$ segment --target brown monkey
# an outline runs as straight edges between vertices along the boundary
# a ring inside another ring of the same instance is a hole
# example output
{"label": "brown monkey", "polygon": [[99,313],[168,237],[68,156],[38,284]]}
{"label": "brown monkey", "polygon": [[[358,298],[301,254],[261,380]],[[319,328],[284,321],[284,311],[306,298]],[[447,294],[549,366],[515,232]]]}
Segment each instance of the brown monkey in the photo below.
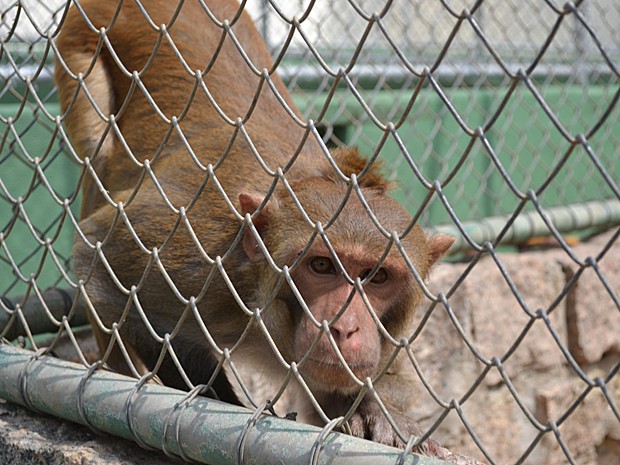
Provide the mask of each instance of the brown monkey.
{"label": "brown monkey", "polygon": [[[252,375],[282,376],[293,361],[328,417],[347,415],[366,377],[381,383],[386,366],[409,327],[422,293],[411,268],[424,280],[432,264],[452,245],[452,239],[445,236],[426,237],[401,206],[387,196],[389,186],[376,165],[368,166],[354,149],[338,149],[331,154],[341,173],[337,172],[318,140],[302,123],[264,45],[249,16],[232,0],[209,2],[208,13],[198,1],[142,0],[144,12],[133,2],[80,1],[88,22],[76,7],[70,9],[57,41],[56,79],[68,134],[77,152],[86,164],[80,228],[73,253],[75,273],[85,284],[85,296],[98,316],[91,319],[102,353],[108,351],[112,326],[115,322],[131,357],[156,373],[165,384],[187,390],[189,384],[211,384],[220,399],[246,405],[230,369],[217,369],[224,349]],[[366,394],[348,422],[353,434],[386,444],[403,445],[374,400]],[[306,395],[299,395],[301,420],[321,424],[324,419],[311,405]],[[389,411],[405,435],[417,432],[398,404]],[[113,349],[107,360],[117,370],[128,371],[120,351]],[[183,372],[163,349],[167,338]],[[398,386],[399,372],[389,374]]]}

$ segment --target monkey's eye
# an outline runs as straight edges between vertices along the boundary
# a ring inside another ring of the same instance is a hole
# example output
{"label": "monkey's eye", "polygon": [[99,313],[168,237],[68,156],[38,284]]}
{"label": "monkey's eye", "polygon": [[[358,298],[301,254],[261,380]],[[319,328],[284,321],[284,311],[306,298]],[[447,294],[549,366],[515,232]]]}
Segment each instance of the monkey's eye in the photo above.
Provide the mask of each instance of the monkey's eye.
{"label": "monkey's eye", "polygon": [[[370,283],[378,285],[381,284],[385,283],[388,279],[388,274],[385,268],[379,268],[374,275],[370,281]],[[365,270],[360,277],[362,280],[367,278],[367,277],[370,273],[371,270]]]}
{"label": "monkey's eye", "polygon": [[336,274],[335,268],[331,260],[327,257],[314,257],[310,262],[310,266],[312,270],[318,274]]}

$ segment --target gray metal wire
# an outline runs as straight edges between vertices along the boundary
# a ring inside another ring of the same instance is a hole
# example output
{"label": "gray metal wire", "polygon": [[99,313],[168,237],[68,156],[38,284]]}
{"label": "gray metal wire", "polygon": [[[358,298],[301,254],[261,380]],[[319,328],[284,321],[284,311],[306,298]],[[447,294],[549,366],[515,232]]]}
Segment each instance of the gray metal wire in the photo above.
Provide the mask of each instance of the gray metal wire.
{"label": "gray metal wire", "polygon": [[[75,76],[59,56],[59,63],[74,78],[106,127],[100,146],[108,133],[114,134],[139,172],[132,194],[122,202],[114,202],[89,159],[80,159],[66,134],[51,79],[51,57],[58,52],[54,41],[70,4],[82,11],[78,0],[33,1],[0,3],[0,109],[0,206],[0,336],[9,341],[22,337],[35,352],[29,355],[0,344],[3,355],[22,364],[0,370],[1,395],[26,406],[76,421],[96,431],[104,425],[87,394],[92,383],[111,393],[120,382],[129,391],[117,410],[125,420],[113,428],[116,433],[185,460],[220,460],[181,447],[195,435],[182,418],[212,402],[196,396],[210,390],[218,372],[226,371],[239,385],[253,411],[239,413],[238,435],[230,445],[213,430],[200,430],[231,449],[230,463],[243,463],[250,454],[267,453],[255,441],[259,422],[268,432],[263,413],[283,398],[287,385],[297,383],[326,426],[319,432],[299,426],[299,463],[325,463],[333,459],[360,462],[357,454],[368,453],[369,463],[435,463],[354,441],[332,431],[345,425],[357,404],[342,418],[329,418],[312,394],[297,367],[305,361],[286,362],[263,321],[263,310],[246,303],[226,272],[231,255],[249,229],[278,279],[272,297],[287,285],[318,332],[315,342],[326,336],[338,358],[362,392],[377,399],[382,414],[396,427],[372,380],[355,378],[330,333],[330,321],[317,321],[297,290],[291,272],[307,253],[310,243],[291,267],[279,267],[250,219],[238,212],[217,175],[235,141],[243,141],[272,183],[262,207],[278,186],[284,186],[316,240],[324,242],[347,280],[363,298],[380,334],[393,346],[393,360],[404,357],[439,412],[426,423],[422,437],[398,435],[411,451],[441,429],[449,415],[456,416],[483,458],[493,465],[500,461],[464,408],[495,372],[534,434],[525,447],[509,456],[512,463],[526,463],[546,438],[554,438],[566,463],[578,462],[562,430],[594,391],[601,394],[618,423],[620,415],[611,384],[618,381],[619,359],[614,360],[604,375],[592,376],[577,359],[552,317],[591,269],[611,303],[607,311],[616,318],[620,312],[620,288],[599,265],[609,250],[620,247],[620,173],[619,152],[620,46],[616,38],[620,7],[612,0],[566,2],[433,2],[312,1],[241,3],[253,13],[275,59],[272,69],[260,69],[245,52],[232,27],[239,16],[222,21],[202,2],[205,16],[231,38],[246,66],[261,81],[246,114],[228,115],[203,80],[221,49],[202,70],[192,70],[168,31],[172,24],[156,25],[148,15],[148,4],[134,0],[159,38],[143,70],[130,70],[118,58],[104,28],[95,31],[101,36],[97,52],[106,49],[122,74],[131,81],[129,94],[115,116],[98,108],[86,82],[89,71]],[[350,197],[358,198],[381,234],[390,242],[381,261],[392,248],[401,254],[426,299],[420,321],[407,338],[396,340],[386,331],[364,292],[364,281],[347,275],[329,241],[329,229]],[[170,333],[158,334],[140,297],[141,285],[125,286],[104,254],[109,237],[92,244],[79,226],[79,189],[89,175],[111,209],[149,261],[143,273],[158,271],[184,311]],[[461,318],[454,296],[486,256],[493,262],[526,321],[502,354],[485,354]],[[578,393],[557,417],[542,422],[507,368],[536,326],[553,340],[569,371],[581,382]],[[574,268],[561,291],[542,307],[529,304],[499,251],[505,244],[522,244],[536,236],[547,236]],[[430,319],[443,313],[479,369],[458,396],[446,396],[434,385],[416,357],[416,343]],[[371,164],[380,160],[391,177],[400,182],[396,196],[414,216],[408,229],[396,232],[384,229],[367,202],[356,178],[340,172],[327,146],[334,144],[359,145]],[[350,185],[337,212],[325,224],[311,220],[286,176],[307,141],[316,140],[336,176]],[[468,263],[450,288],[436,292],[424,282],[400,242],[416,222],[456,237],[454,249]],[[306,132],[286,166],[270,167],[245,128],[261,91],[273,93],[293,122]],[[83,284],[70,275],[72,236],[90,247],[125,298],[123,316],[109,328],[103,323]],[[213,186],[244,227],[222,256],[211,256],[191,225],[190,214],[205,186]],[[69,337],[85,370],[75,374],[77,404],[59,412],[30,379],[39,379],[33,366],[55,364],[46,359],[65,334]],[[195,84],[184,108],[176,117],[166,117],[142,80],[160,46],[171,46],[181,68]],[[272,349],[274,360],[289,374],[268,403],[254,397],[251,382],[233,360],[239,345],[248,337],[250,325],[258,326]],[[214,279],[221,277],[249,321],[245,332],[234,347],[219,347],[197,309]],[[221,118],[221,124],[233,129],[229,145],[214,164],[203,164],[186,132],[185,118],[197,94],[206,97]],[[202,183],[195,197],[185,206],[175,205],[153,169],[172,135],[180,140]],[[203,262],[214,267],[198,295],[185,296],[160,258],[178,230],[187,230]],[[172,360],[189,391],[186,395],[163,393],[173,397],[159,436],[147,437],[135,400],[161,388],[150,385],[166,356]],[[149,248],[133,227],[127,211],[144,183],[152,183],[176,222],[160,248]],[[132,150],[117,122],[135,93],[143,96],[168,132],[147,161]],[[193,385],[172,345],[184,320],[193,318],[219,363],[208,385]],[[150,373],[135,366],[120,331],[130,308],[135,310],[162,352]],[[83,353],[73,333],[89,321],[112,338],[106,352],[95,362]],[[605,229],[614,231],[598,253],[584,258],[577,254],[569,235]],[[101,371],[117,346],[138,382],[107,378]],[[283,99],[273,81],[275,71],[284,77],[302,116]],[[49,348],[42,348],[37,333],[56,333]],[[340,453],[334,452],[332,441],[351,443]],[[273,417],[275,438],[281,438],[280,420]]]}

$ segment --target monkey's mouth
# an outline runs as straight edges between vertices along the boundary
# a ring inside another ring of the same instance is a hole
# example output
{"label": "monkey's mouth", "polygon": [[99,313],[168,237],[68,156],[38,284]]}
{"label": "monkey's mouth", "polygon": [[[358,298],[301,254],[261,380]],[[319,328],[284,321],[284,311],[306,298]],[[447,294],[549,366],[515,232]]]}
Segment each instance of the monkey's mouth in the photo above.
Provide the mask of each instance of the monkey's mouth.
{"label": "monkey's mouth", "polygon": [[347,362],[347,368],[338,360],[321,360],[310,357],[304,361],[303,366],[300,366],[300,370],[311,377],[314,381],[333,387],[334,384],[342,386],[357,386],[355,378],[363,382],[365,378],[372,375],[374,370],[372,365],[361,362],[357,363],[353,362]]}

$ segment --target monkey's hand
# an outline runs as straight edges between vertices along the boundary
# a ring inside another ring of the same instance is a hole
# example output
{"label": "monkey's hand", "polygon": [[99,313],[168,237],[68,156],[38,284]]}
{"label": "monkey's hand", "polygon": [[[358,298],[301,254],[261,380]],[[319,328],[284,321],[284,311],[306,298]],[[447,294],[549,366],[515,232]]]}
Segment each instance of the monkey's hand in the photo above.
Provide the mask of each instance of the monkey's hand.
{"label": "monkey's hand", "polygon": [[[350,430],[352,435],[379,443],[400,448],[405,448],[406,444],[398,435],[383,411],[375,400],[366,398],[362,401],[349,421]],[[422,434],[416,423],[410,418],[400,412],[397,408],[386,405],[386,408],[390,415],[393,422],[403,435],[420,437]],[[440,457],[442,455],[441,448],[437,442],[432,439],[427,439],[424,443],[413,449],[413,452],[426,455]]]}

